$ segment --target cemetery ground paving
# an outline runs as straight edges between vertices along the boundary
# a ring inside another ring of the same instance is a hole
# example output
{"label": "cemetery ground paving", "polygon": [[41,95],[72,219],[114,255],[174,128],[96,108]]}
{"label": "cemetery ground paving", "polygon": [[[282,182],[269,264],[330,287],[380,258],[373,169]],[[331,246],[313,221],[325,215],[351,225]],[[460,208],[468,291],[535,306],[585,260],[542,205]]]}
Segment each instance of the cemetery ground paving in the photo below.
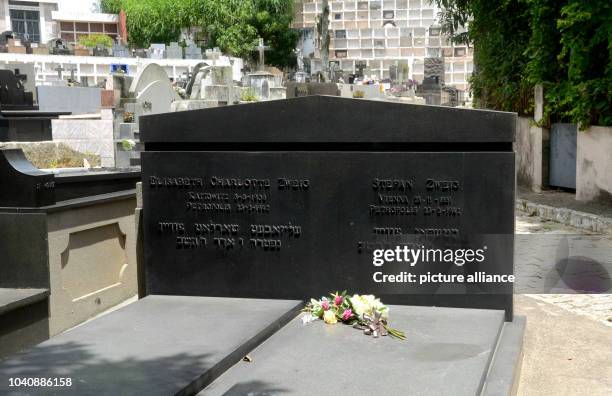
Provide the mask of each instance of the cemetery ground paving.
{"label": "cemetery ground paving", "polygon": [[[606,326],[612,327],[612,294],[526,294],[527,297],[548,303],[583,317],[592,319]],[[516,232],[520,234],[560,234],[583,235],[592,235],[591,233],[550,221],[546,221],[536,217],[532,217],[525,214],[519,213],[516,219]]]}
{"label": "cemetery ground paving", "polygon": [[561,308],[556,304],[540,301],[525,295],[514,295],[515,315],[525,315],[527,320],[523,349],[523,359],[517,394],[521,396],[578,395],[602,396],[612,394],[612,378],[610,374],[612,358],[612,350],[610,346],[612,339],[612,329],[598,322]]}
{"label": "cemetery ground paving", "polygon": [[[612,294],[525,294],[514,296],[515,314],[527,316],[527,324],[524,342],[524,355],[518,389],[518,395],[524,396],[555,395],[612,395],[612,380],[610,364],[612,360]],[[517,213],[516,224],[516,232],[520,234],[589,234],[588,232],[526,215],[522,213]]]}

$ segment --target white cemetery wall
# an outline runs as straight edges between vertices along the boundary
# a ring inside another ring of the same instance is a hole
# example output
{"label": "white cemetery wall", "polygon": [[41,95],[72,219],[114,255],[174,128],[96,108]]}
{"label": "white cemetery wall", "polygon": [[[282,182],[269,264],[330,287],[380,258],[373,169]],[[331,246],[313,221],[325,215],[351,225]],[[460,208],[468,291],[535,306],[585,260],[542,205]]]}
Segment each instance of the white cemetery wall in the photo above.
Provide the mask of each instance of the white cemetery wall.
{"label": "white cemetery wall", "polygon": [[577,138],[576,191],[576,199],[582,201],[600,201],[612,204],[612,127],[593,126],[585,131],[578,131]]}
{"label": "white cemetery wall", "polygon": [[70,112],[73,114],[78,114],[99,113],[101,108],[101,89],[90,87],[69,87],[47,86],[36,86],[38,97],[38,103],[40,111],[51,112]]}
{"label": "white cemetery wall", "polygon": [[516,155],[517,184],[527,187],[536,192],[540,192],[543,186],[542,173],[542,165],[543,161],[542,154],[542,128],[532,125],[534,123],[532,119],[527,117],[518,117],[516,127],[516,140],[514,144]]}
{"label": "white cemetery wall", "polygon": [[[64,69],[63,76],[64,81],[70,78],[70,70],[74,69],[75,79],[80,82],[82,77],[87,77],[89,85],[95,85],[109,78],[111,64],[123,64],[128,66],[128,75],[135,76],[140,69],[151,63],[157,63],[165,69],[169,77],[176,79],[181,76],[184,72],[192,70],[194,66],[200,63],[209,61],[199,59],[163,59],[104,57],[56,55],[40,55],[28,54],[0,53],[0,64],[14,63],[33,64],[36,72],[36,85],[49,85],[49,81],[57,80],[58,74],[56,67],[61,64]],[[241,70],[244,66],[242,59],[225,56],[221,56],[215,63],[221,66],[232,66],[233,79],[239,82],[242,76]]]}
{"label": "white cemetery wall", "polygon": [[383,98],[385,95],[384,88],[380,84],[366,85],[340,84],[339,83],[341,95],[340,96],[349,98],[353,98],[356,91],[363,92],[363,98],[368,99]]}

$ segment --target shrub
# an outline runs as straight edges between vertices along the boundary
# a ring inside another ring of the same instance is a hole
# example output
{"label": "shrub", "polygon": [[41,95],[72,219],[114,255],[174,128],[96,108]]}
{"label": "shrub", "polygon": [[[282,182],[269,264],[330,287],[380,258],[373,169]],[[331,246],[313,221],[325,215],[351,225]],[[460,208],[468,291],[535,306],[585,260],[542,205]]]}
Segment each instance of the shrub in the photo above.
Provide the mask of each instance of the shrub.
{"label": "shrub", "polygon": [[107,48],[111,48],[113,45],[113,40],[110,36],[103,34],[93,34],[79,38],[79,44],[85,47],[92,48],[96,47],[97,45],[101,45]]}

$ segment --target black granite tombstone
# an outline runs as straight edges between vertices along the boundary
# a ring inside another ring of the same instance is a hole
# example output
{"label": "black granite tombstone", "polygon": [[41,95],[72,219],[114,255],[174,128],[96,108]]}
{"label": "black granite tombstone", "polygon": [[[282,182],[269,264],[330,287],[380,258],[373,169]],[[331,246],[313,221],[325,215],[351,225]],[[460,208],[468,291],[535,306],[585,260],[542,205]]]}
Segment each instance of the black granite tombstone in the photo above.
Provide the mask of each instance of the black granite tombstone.
{"label": "black granite tombstone", "polygon": [[[372,282],[373,271],[388,271],[388,265],[373,267],[373,251],[377,246],[417,241],[462,248],[489,246],[481,269],[502,274],[512,274],[514,170],[514,114],[476,111],[319,96],[301,98],[141,117],[140,128],[146,150],[143,154],[143,207],[145,218],[145,271],[149,295],[140,301],[57,336],[25,353],[0,363],[0,393],[8,387],[8,377],[71,377],[73,386],[57,390],[64,394],[201,395],[290,394],[408,394],[505,395],[511,392],[519,372],[524,318],[503,323],[512,316],[510,294],[439,294],[407,284],[386,288]],[[393,302],[488,307],[494,310],[401,306],[391,306],[390,324],[406,331],[408,340],[371,339],[349,326],[317,324],[303,326],[297,314],[303,303],[278,299],[286,296],[309,297],[344,287],[354,292],[383,294],[385,303]],[[427,262],[426,269],[456,273],[469,266],[436,266]],[[24,394],[43,394],[48,388],[28,388]],[[271,299],[203,297],[199,296],[267,297]],[[331,371],[343,381],[324,381]],[[253,359],[241,360],[248,353]]]}
{"label": "black granite tombstone", "polygon": [[33,104],[33,92],[26,92],[22,83],[21,82],[21,75],[16,76],[14,72],[10,70],[0,70],[0,85],[3,89],[0,89],[0,101],[1,109],[6,110],[36,110],[39,108]]}
{"label": "black granite tombstone", "polygon": [[[48,301],[50,285],[49,257],[52,228],[48,226],[50,214],[62,211],[70,211],[76,208],[134,198],[135,186],[140,177],[140,171],[122,172],[105,171],[91,172],[72,172],[56,175],[38,169],[31,164],[20,149],[0,149],[0,251],[2,255],[0,259],[0,359],[6,355],[36,344],[49,337],[49,312]],[[0,385],[0,394],[4,394]]]}
{"label": "black granite tombstone", "polygon": [[20,74],[17,68],[14,73],[12,70],[0,70],[0,141],[39,141],[52,140],[51,125],[51,119],[57,118],[61,115],[70,114],[70,112],[44,112],[38,111],[38,106],[34,104],[33,93],[25,91],[24,85],[22,83],[24,76]]}
{"label": "black granite tombstone", "polygon": [[[483,274],[509,277],[513,272],[514,195],[515,191],[513,142],[515,114],[423,106],[322,96],[309,97],[179,113],[154,115],[141,118],[140,132],[146,149],[142,156],[147,293],[155,294],[271,298],[306,298],[339,289],[381,295],[389,303],[504,309],[508,320],[512,318],[512,283],[476,281],[472,284],[440,283],[431,277],[420,284],[403,279],[407,271],[417,276],[462,274],[476,279]],[[470,263],[435,259],[412,266],[397,261],[378,266],[372,257],[383,249],[395,249],[397,245],[421,249],[454,249],[455,254],[472,250],[484,258]],[[397,275],[400,281],[382,283],[383,275]]]}

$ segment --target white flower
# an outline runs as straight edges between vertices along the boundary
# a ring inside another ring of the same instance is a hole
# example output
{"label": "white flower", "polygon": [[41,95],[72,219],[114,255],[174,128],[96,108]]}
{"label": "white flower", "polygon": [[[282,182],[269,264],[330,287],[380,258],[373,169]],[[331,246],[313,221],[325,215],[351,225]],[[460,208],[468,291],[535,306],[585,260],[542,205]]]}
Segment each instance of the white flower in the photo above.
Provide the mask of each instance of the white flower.
{"label": "white flower", "polygon": [[302,324],[305,325],[306,325],[316,320],[318,318],[309,312],[306,312],[301,318]]}
{"label": "white flower", "polygon": [[356,294],[349,298],[353,308],[353,312],[361,319],[365,313],[371,315],[375,310],[381,313],[383,318],[387,320],[388,314],[388,309],[380,300],[373,295],[358,295]]}
{"label": "white flower", "polygon": [[362,296],[356,294],[351,297],[349,297],[351,305],[353,309],[353,311],[357,317],[362,318],[364,313],[366,313],[368,309],[368,307],[364,300],[361,298]]}

